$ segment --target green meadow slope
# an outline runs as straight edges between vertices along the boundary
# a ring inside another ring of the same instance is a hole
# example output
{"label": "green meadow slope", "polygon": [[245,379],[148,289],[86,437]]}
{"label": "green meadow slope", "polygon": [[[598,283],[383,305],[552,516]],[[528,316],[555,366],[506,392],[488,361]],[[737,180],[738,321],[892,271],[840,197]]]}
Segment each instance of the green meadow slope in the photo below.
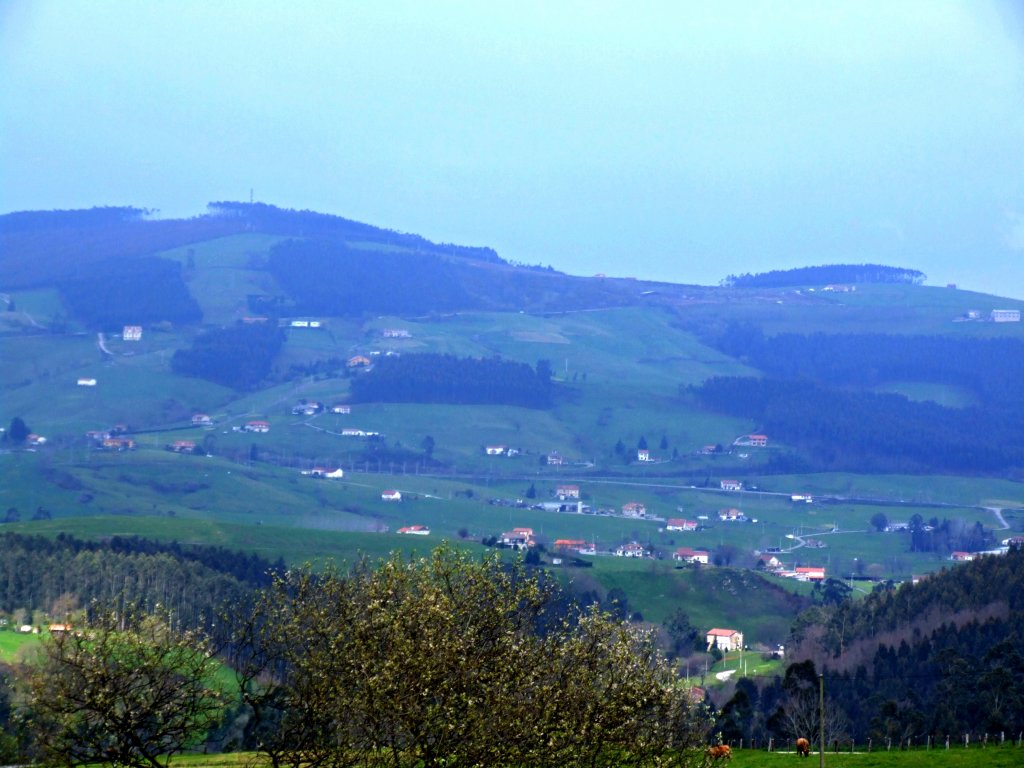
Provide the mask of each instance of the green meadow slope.
{"label": "green meadow slope", "polygon": [[[781,642],[794,609],[783,597],[808,588],[774,576],[747,577],[726,567],[715,577],[675,564],[671,554],[681,547],[707,549],[721,565],[753,570],[759,552],[774,549],[787,567],[821,566],[831,575],[902,579],[950,564],[936,553],[910,552],[907,533],[876,531],[870,520],[880,512],[894,522],[917,515],[991,529],[999,539],[1024,530],[1024,486],[1010,478],[776,473],[771,461],[787,448],[770,437],[769,446],[702,454],[704,445],[729,445],[760,425],[703,408],[688,388],[715,376],[759,376],[747,361],[709,346],[709,334],[731,322],[754,322],[765,331],[924,334],[1022,338],[1020,324],[952,323],[968,311],[1020,307],[1020,303],[963,291],[906,285],[865,285],[846,295],[791,289],[706,288],[598,278],[573,278],[444,255],[475,276],[469,284],[477,297],[502,288],[502,308],[414,316],[317,317],[321,328],[286,328],[286,340],[264,385],[246,393],[171,372],[171,358],[206,328],[229,326],[253,314],[249,296],[278,296],[282,290],[266,267],[270,250],[287,235],[256,230],[192,242],[155,254],[182,264],[184,281],[204,313],[201,325],[155,324],[136,343],[94,331],[69,312],[55,286],[33,285],[3,293],[9,309],[0,313],[0,423],[19,417],[47,441],[36,448],[0,451],[0,511],[16,530],[98,537],[128,533],[237,547],[296,562],[381,555],[395,548],[424,550],[443,538],[472,545],[515,527],[531,527],[544,550],[542,560],[581,589],[623,589],[643,618],[660,623],[680,606],[700,625],[745,623],[756,642]],[[552,409],[486,405],[352,403],[350,413],[330,413],[331,404],[348,402],[353,372],[345,363],[350,357],[424,352],[551,364],[557,393]],[[634,562],[607,554],[578,569],[553,563],[559,538],[586,539],[605,552],[637,540],[658,557]],[[955,407],[971,405],[971,395],[954,386],[902,378],[880,388]],[[98,451],[84,433],[125,424],[136,449],[124,452]],[[556,488],[578,484],[591,514],[528,508],[555,501]],[[316,480],[300,473],[315,466],[343,469],[342,480]],[[695,532],[667,532],[665,519],[682,516],[701,523]],[[634,500],[647,506],[648,519],[624,518],[621,506]],[[181,439],[197,443],[199,455],[172,454],[165,446]],[[303,401],[322,401],[328,410],[311,416],[292,414]],[[721,522],[718,510],[740,508],[747,522]],[[271,424],[265,435],[240,430],[257,418]],[[428,537],[398,535],[408,525],[429,525]],[[743,492],[721,492],[722,479],[743,480]],[[515,448],[515,456],[486,455],[490,444]],[[193,413],[210,414],[213,426],[192,426]],[[401,490],[402,502],[383,501],[383,490]],[[637,447],[645,443],[653,460],[637,462]],[[377,438],[344,435],[351,428],[380,434]],[[391,246],[377,241],[349,245],[380,250]],[[792,494],[812,495],[815,503],[793,502]],[[565,459],[559,466],[547,463],[553,451]]]}

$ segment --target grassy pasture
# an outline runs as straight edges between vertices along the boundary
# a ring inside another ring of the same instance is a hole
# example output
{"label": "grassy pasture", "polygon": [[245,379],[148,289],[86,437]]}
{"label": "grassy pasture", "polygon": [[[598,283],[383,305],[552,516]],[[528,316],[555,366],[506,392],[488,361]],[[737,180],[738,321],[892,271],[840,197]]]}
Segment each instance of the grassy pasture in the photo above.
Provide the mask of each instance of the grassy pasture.
{"label": "grassy pasture", "polygon": [[[1024,750],[1008,742],[1001,746],[990,745],[984,748],[972,744],[970,748],[952,747],[948,750],[941,748],[886,751],[875,746],[871,752],[866,752],[863,745],[856,745],[855,752],[826,752],[823,763],[830,768],[1015,768],[1024,762]],[[771,752],[761,749],[745,749],[733,748],[730,764],[733,768],[790,768],[796,765],[819,766],[819,755],[815,752],[806,760],[799,759],[790,748]],[[261,766],[270,764],[253,753],[231,753],[216,755],[183,755],[175,757],[174,763],[192,768],[239,768],[243,766]]]}
{"label": "grassy pasture", "polygon": [[163,252],[157,255],[188,265],[190,251],[196,266],[195,270],[186,270],[188,288],[202,309],[205,323],[219,325],[230,324],[251,313],[246,305],[246,296],[250,294],[263,294],[274,295],[282,293],[268,272],[257,267],[271,246],[286,238],[256,233],[245,233],[193,244]]}

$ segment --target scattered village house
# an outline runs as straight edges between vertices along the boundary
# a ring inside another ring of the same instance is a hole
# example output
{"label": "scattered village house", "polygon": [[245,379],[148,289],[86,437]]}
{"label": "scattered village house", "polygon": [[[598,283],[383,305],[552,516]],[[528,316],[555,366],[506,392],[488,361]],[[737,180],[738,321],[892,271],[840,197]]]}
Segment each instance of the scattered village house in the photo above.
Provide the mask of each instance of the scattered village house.
{"label": "scattered village house", "polygon": [[649,449],[637,449],[637,462],[648,462],[652,461]]}
{"label": "scattered village house", "polygon": [[94,378],[77,378],[77,386],[90,387],[95,387],[97,384],[97,380]]}
{"label": "scattered village house", "polygon": [[503,532],[497,541],[498,545],[518,550],[524,550],[535,545],[534,533],[531,528],[523,527],[517,527],[509,532]]}
{"label": "scattered village house", "polygon": [[671,518],[666,521],[665,531],[681,531],[685,532],[696,531],[698,526],[698,522],[679,518]]}
{"label": "scattered village house", "polygon": [[248,421],[244,427],[244,431],[258,433],[265,433],[269,432],[270,428],[269,422],[261,420]]}
{"label": "scattered village house", "polygon": [[718,511],[718,515],[719,519],[724,522],[746,522],[748,518],[742,511],[736,508],[724,508]]}
{"label": "scattered village house", "polygon": [[596,554],[596,548],[594,543],[583,540],[567,539],[559,539],[554,542],[554,547],[556,550],[569,551],[584,555],[592,555]]}
{"label": "scattered village house", "polygon": [[136,447],[135,441],[131,438],[119,437],[109,437],[102,440],[101,447],[105,450],[120,452],[123,451],[134,450]]}
{"label": "scattered village house", "polygon": [[366,367],[371,365],[371,361],[368,357],[361,355],[357,355],[350,358],[347,362],[347,366],[350,368]]}
{"label": "scattered village house", "polygon": [[142,327],[137,325],[126,325],[123,327],[122,338],[123,341],[140,341],[142,337]]}
{"label": "scattered village house", "polygon": [[190,440],[177,440],[167,445],[167,450],[178,453],[192,453],[196,451],[197,446],[195,442]]}
{"label": "scattered village house", "polygon": [[486,445],[485,450],[486,455],[504,455],[507,450],[507,445]]}
{"label": "scattered village house", "polygon": [[710,553],[705,550],[698,550],[687,547],[683,547],[677,549],[673,554],[673,559],[680,562],[707,565],[710,561]]}
{"label": "scattered village house", "polygon": [[707,647],[709,651],[715,647],[723,651],[733,651],[743,649],[743,633],[736,630],[725,628],[713,628],[707,632],[706,637]]}
{"label": "scattered village house", "polygon": [[735,439],[733,443],[734,446],[767,447],[768,437],[762,434],[751,434],[741,436]]}
{"label": "scattered village house", "polygon": [[646,556],[647,552],[644,546],[636,542],[631,542],[617,547],[614,551],[614,556],[624,557],[641,558]]}
{"label": "scattered village house", "polygon": [[381,499],[385,501],[402,501],[402,495],[400,491],[396,490],[384,490],[381,495]]}
{"label": "scattered village house", "polygon": [[720,481],[720,489],[726,491],[738,491],[742,490],[743,486],[742,482],[730,479]]}
{"label": "scattered village house", "polygon": [[783,570],[785,566],[780,559],[773,554],[760,554],[758,562],[765,570],[772,571],[776,571]]}
{"label": "scattered village house", "polygon": [[319,466],[303,472],[301,474],[315,478],[328,479],[342,479],[344,476],[344,471],[340,468],[325,467]]}
{"label": "scattered village house", "polygon": [[382,333],[384,338],[411,338],[411,334],[407,329],[393,328],[385,328]]}
{"label": "scattered village house", "polygon": [[213,421],[210,416],[204,413],[196,413],[191,418],[191,422],[193,426],[213,426]]}
{"label": "scattered village house", "polygon": [[977,556],[977,553],[961,551],[955,551],[951,553],[950,560],[957,562],[969,562],[975,560]]}
{"label": "scattered village house", "polygon": [[332,405],[331,412],[335,414],[340,414],[344,415],[351,414],[351,406],[346,404],[339,404]]}
{"label": "scattered village house", "polygon": [[631,517],[645,517],[647,512],[645,505],[642,503],[633,501],[623,505],[621,509],[623,515]]}
{"label": "scattered village house", "polygon": [[801,581],[823,581],[825,578],[825,567],[795,567],[796,578]]}
{"label": "scattered village house", "polygon": [[990,314],[990,318],[991,322],[1020,322],[1020,310],[998,309],[993,309]]}
{"label": "scattered village house", "polygon": [[572,499],[580,499],[580,488],[576,485],[559,485],[556,489],[555,494],[557,498],[561,500]]}
{"label": "scattered village house", "polygon": [[413,525],[400,528],[396,533],[410,535],[429,535],[430,531],[429,527],[422,525]]}

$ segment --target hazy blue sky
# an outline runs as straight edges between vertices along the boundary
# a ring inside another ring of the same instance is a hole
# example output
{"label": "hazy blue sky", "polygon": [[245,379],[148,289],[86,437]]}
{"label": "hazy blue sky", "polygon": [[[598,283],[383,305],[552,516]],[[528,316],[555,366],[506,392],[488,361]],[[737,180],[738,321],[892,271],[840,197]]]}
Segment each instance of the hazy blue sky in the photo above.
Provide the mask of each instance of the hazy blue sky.
{"label": "hazy blue sky", "polygon": [[934,281],[1024,298],[1024,15],[1019,1],[831,2],[345,2],[0,0],[0,211],[126,204],[159,209],[164,217],[200,214],[208,201],[249,199],[327,212],[439,240],[493,246],[506,258],[568,270],[711,284],[730,273],[823,263],[871,261],[920,268]]}

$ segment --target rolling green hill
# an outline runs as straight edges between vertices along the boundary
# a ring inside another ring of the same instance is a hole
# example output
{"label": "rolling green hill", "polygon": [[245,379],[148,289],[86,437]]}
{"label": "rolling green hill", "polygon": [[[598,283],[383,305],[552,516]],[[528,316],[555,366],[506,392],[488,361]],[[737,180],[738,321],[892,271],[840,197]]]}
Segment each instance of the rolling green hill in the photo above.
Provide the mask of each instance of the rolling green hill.
{"label": "rolling green hill", "polygon": [[[758,553],[774,548],[787,567],[824,566],[829,576],[903,579],[948,565],[948,551],[912,551],[909,533],[875,531],[870,519],[948,521],[959,531],[981,526],[991,543],[1024,531],[1024,493],[1019,466],[994,472],[899,475],[817,471],[814,454],[774,433],[764,447],[733,447],[735,439],[763,428],[755,420],[705,406],[691,389],[714,377],[765,377],[767,366],[740,350],[726,350],[715,340],[735,324],[752,324],[764,334],[886,334],[1020,342],[1021,323],[953,322],[972,312],[1020,308],[1020,302],[946,288],[866,283],[849,293],[822,292],[820,286],[760,288],[682,286],[602,277],[585,278],[507,264],[488,250],[443,246],[331,218],[307,219],[242,208],[239,217],[148,229],[134,220],[120,229],[131,241],[114,248],[115,235],[92,229],[82,242],[122,258],[153,256],[179,264],[182,281],[202,311],[202,323],[153,322],[136,342],[97,330],[63,303],[59,277],[61,260],[76,256],[74,232],[7,232],[0,258],[0,424],[19,416],[47,442],[36,447],[0,445],[0,512],[16,530],[100,537],[121,533],[227,545],[297,562],[382,554],[394,548],[423,549],[445,537],[477,548],[481,539],[518,527],[532,527],[550,568],[558,538],[587,539],[606,552],[635,539],[661,558],[632,562],[611,555],[593,558],[593,567],[559,570],[582,589],[624,589],[633,608],[657,624],[681,606],[700,625],[744,622],[753,643],[782,642],[793,614],[766,584],[799,594],[809,586],[775,576],[747,583],[728,568],[713,586],[670,559],[678,547],[705,548],[720,565],[754,569]],[[320,316],[288,314],[296,299],[268,266],[276,246],[314,233],[347,254],[388,254],[393,269],[406,257],[437,259],[458,284],[467,304],[433,312]],[[352,358],[422,353],[548,364],[554,375],[554,404],[548,408],[351,401]],[[207,330],[232,327],[257,316],[282,327],[287,337],[263,383],[244,392],[170,370],[172,357]],[[872,383],[870,388],[961,410],[987,406],[968,382],[909,375]],[[589,515],[515,507],[554,501],[555,488],[565,483],[580,484]],[[84,433],[107,430],[122,423],[135,449],[122,452],[100,450]],[[670,516],[697,520],[703,529],[686,534],[663,530]],[[315,480],[300,473],[315,466],[344,469],[343,480]],[[620,507],[633,500],[646,504],[651,520],[623,517]],[[717,512],[733,506],[757,522],[722,523]],[[194,441],[199,455],[176,454],[165,448],[176,441]],[[394,533],[412,523],[431,527],[425,539]],[[323,402],[325,410],[310,416],[292,413],[302,402]],[[745,491],[724,493],[719,483],[729,478],[743,482]],[[269,422],[269,433],[243,431],[253,419]],[[403,491],[400,505],[380,499],[387,488]],[[487,455],[486,445],[515,448],[513,455]],[[195,413],[209,414],[212,425],[192,426]],[[813,503],[793,502],[792,494],[813,496]],[[334,404],[348,404],[350,413],[332,413]],[[643,444],[651,460],[637,461]]]}

